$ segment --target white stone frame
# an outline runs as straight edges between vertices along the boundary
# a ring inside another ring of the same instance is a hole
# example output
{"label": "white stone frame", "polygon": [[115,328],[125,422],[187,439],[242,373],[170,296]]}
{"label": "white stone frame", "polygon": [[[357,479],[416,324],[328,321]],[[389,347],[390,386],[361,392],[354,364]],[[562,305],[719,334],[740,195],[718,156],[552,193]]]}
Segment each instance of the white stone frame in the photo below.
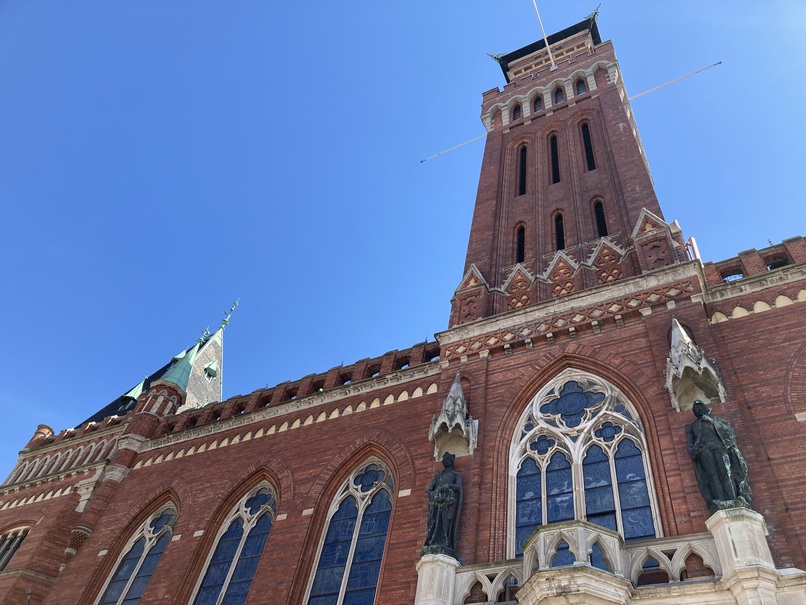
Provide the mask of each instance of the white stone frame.
{"label": "white stone frame", "polygon": [[[127,582],[116,603],[119,605],[125,598],[144,561],[157,541],[166,533],[172,534],[178,516],[177,507],[172,503],[167,503],[159,508],[147,518],[131,536],[120,553],[96,598],[93,604],[98,605],[105,594],[110,582],[117,572],[122,560],[126,557],[136,542],[141,538],[146,537],[146,544],[138,561],[128,578]],[[172,522],[166,524],[156,533],[150,533],[149,525],[167,511],[172,511],[174,516]],[[170,543],[169,539],[166,549]]]}
{"label": "white stone frame", "polygon": [[[516,549],[516,498],[517,474],[523,459],[533,457],[541,470],[541,482],[544,487],[546,475],[544,468],[528,448],[529,441],[543,434],[556,442],[543,457],[547,464],[554,452],[562,451],[571,463],[575,520],[585,520],[585,495],[582,462],[589,447],[594,444],[601,446],[610,460],[617,525],[622,536],[623,532],[618,489],[615,481],[614,462],[615,450],[623,439],[631,439],[642,454],[651,511],[656,537],[662,537],[662,529],[658,514],[658,507],[651,466],[648,459],[648,450],[640,417],[631,401],[614,385],[600,376],[574,369],[566,369],[547,382],[531,400],[519,418],[511,441],[508,467],[507,558],[514,558]],[[587,410],[578,427],[565,427],[558,416],[558,428],[547,424],[538,408],[551,400],[546,398],[552,390],[560,387],[568,381],[576,381],[585,383],[606,396],[596,408],[597,412],[593,418]],[[621,427],[623,432],[609,443],[594,436],[594,430],[608,420]],[[633,418],[632,422],[623,416],[612,411],[620,403]],[[524,425],[532,418],[535,427],[522,437]],[[542,509],[544,520],[548,519],[545,505]],[[545,486],[541,496],[546,497]],[[576,441],[571,440],[570,436],[576,436]],[[540,527],[546,527],[545,521]]]}
{"label": "white stone frame", "polygon": [[[243,531],[239,545],[232,559],[227,575],[215,603],[220,604],[225,595],[238,561],[250,532],[264,514],[269,514],[272,518],[272,528],[276,519],[277,493],[273,485],[266,481],[261,481],[245,494],[239,501],[220,525],[216,536],[204,562],[203,571],[199,575],[190,598],[189,602],[194,604],[213,556],[219,544],[221,537],[229,528],[232,522],[239,518],[243,520]],[[271,496],[270,501],[262,506],[255,514],[251,514],[246,508],[246,502],[263,489],[267,489]]]}
{"label": "white stone frame", "polygon": [[[355,553],[355,549],[364,512],[371,502],[373,497],[381,490],[386,490],[393,508],[390,512],[390,525],[391,515],[394,511],[394,479],[387,465],[375,457],[370,457],[356,467],[342,485],[328,510],[326,521],[323,525],[316,553],[315,561],[309,577],[303,602],[307,605],[309,601],[313,584],[319,564],[320,558],[331,519],[339,507],[343,500],[351,496],[355,499],[358,506],[358,513],[337,601],[337,605],[342,605]],[[386,473],[384,481],[376,483],[368,492],[362,492],[354,483],[354,479],[366,469],[371,464],[379,465]],[[381,569],[382,571],[387,550],[385,541]],[[387,528],[387,542],[389,535],[389,528]],[[375,601],[377,604],[377,584]]]}

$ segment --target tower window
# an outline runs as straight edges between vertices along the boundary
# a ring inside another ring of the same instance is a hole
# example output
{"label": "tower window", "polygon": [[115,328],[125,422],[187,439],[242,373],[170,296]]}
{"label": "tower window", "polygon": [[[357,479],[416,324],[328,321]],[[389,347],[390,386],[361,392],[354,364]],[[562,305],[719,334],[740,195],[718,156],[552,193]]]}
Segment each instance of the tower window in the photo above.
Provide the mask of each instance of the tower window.
{"label": "tower window", "polygon": [[522,225],[517,228],[516,235],[516,263],[523,263],[525,259],[525,229]]}
{"label": "tower window", "polygon": [[601,201],[597,201],[594,205],[594,210],[597,232],[599,238],[604,237],[608,235],[608,233],[603,205]]}
{"label": "tower window", "polygon": [[576,93],[577,95],[581,95],[587,92],[587,90],[585,82],[583,79],[578,79],[575,84]]}
{"label": "tower window", "polygon": [[549,140],[550,148],[551,174],[551,180],[552,184],[560,182],[559,154],[558,151],[558,141],[556,135],[552,135]]}
{"label": "tower window", "polygon": [[564,223],[563,215],[559,212],[555,217],[554,224],[555,222],[555,236],[556,250],[561,250],[565,248]]}
{"label": "tower window", "polygon": [[586,122],[581,125],[581,131],[583,142],[584,154],[585,152],[586,167],[588,171],[594,170],[596,167],[593,151],[592,143],[589,126],[587,122]]}
{"label": "tower window", "polygon": [[522,109],[520,103],[513,108],[512,113],[512,119],[513,121],[521,119],[522,115]]}
{"label": "tower window", "polygon": [[559,87],[555,90],[554,95],[554,102],[555,104],[559,104],[565,101],[564,93],[563,88]]}
{"label": "tower window", "polygon": [[523,146],[519,148],[518,157],[518,195],[524,195],[526,191],[527,157],[527,146]]}
{"label": "tower window", "polygon": [[543,107],[543,101],[542,96],[538,95],[533,101],[533,108],[534,112],[542,111]]}

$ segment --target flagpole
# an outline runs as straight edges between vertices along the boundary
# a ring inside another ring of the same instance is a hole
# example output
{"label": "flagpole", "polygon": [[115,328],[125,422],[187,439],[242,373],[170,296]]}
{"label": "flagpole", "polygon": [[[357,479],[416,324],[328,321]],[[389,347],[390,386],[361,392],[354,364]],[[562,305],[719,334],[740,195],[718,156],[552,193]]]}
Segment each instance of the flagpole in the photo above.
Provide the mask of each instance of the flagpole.
{"label": "flagpole", "polygon": [[552,55],[547,38],[537,6],[536,0],[532,0],[538,20],[545,44],[551,63],[551,69],[552,71],[557,69],[557,66]]}

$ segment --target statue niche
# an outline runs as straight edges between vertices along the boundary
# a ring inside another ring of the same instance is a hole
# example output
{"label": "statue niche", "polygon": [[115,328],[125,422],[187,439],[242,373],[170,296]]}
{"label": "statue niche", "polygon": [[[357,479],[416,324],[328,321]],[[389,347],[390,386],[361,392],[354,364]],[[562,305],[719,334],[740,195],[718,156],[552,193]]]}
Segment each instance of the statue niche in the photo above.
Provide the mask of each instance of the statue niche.
{"label": "statue niche", "polygon": [[443,554],[458,559],[456,548],[456,540],[458,532],[459,515],[463,496],[462,479],[460,473],[454,470],[454,455],[446,451],[442,459],[444,469],[435,475],[430,484],[428,492],[429,496],[428,531],[422,555],[435,554]]}

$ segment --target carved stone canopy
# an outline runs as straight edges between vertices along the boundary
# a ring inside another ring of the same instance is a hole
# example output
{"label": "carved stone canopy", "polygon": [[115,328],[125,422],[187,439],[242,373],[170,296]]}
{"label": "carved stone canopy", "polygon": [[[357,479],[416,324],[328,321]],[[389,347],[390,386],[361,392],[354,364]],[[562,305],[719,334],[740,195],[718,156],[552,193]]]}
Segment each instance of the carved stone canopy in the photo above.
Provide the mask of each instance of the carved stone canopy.
{"label": "carved stone canopy", "polygon": [[713,361],[707,358],[704,351],[694,343],[677,320],[673,318],[672,323],[671,345],[665,373],[666,385],[674,410],[683,411],[691,409],[695,400],[725,402],[726,392],[717,369]]}
{"label": "carved stone canopy", "polygon": [[450,390],[442,405],[440,413],[433,417],[429,433],[429,441],[433,441],[435,445],[434,455],[436,459],[441,459],[444,453],[449,451],[459,457],[472,454],[475,449],[477,441],[477,422],[468,413],[467,405],[461,384],[461,371],[457,373]]}

